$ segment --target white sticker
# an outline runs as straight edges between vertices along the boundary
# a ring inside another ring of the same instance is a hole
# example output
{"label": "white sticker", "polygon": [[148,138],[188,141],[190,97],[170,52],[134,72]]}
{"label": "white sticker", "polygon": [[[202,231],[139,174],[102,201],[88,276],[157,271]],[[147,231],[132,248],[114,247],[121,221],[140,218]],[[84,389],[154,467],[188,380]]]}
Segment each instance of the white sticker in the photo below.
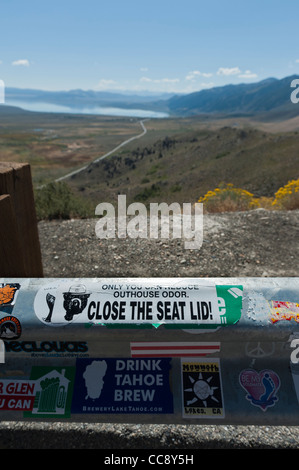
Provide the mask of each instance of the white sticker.
{"label": "white sticker", "polygon": [[140,325],[147,324],[157,325],[164,324],[189,325],[218,325],[230,323],[224,298],[219,297],[219,289],[223,289],[226,297],[232,302],[238,304],[238,315],[233,319],[233,323],[238,320],[241,312],[242,292],[239,288],[232,291],[230,286],[202,285],[198,282],[160,280],[156,281],[146,279],[130,281],[125,280],[121,281],[117,280],[90,282],[83,279],[44,286],[37,292],[34,304],[35,313],[41,321],[50,325],[65,325],[73,322],[99,324],[136,324]]}

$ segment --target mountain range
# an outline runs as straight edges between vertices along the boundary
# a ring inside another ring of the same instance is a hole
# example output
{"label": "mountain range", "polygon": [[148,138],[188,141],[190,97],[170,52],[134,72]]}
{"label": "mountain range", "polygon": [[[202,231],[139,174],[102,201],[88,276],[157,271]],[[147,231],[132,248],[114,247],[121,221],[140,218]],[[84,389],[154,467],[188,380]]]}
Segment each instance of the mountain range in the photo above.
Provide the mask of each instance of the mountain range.
{"label": "mountain range", "polygon": [[129,109],[139,109],[165,112],[172,116],[184,117],[208,114],[224,115],[249,116],[257,115],[271,117],[272,119],[281,118],[288,119],[299,115],[299,107],[292,103],[290,96],[293,90],[290,85],[294,79],[299,79],[298,74],[281,79],[271,78],[258,82],[249,84],[226,85],[203,90],[189,94],[155,94],[148,92],[137,94],[96,91],[73,90],[67,91],[47,91],[12,88],[5,89],[7,105],[19,102],[40,102],[59,105],[77,109],[101,107],[109,107]]}
{"label": "mountain range", "polygon": [[274,115],[284,114],[289,117],[299,116],[299,108],[291,100],[291,94],[294,89],[291,86],[292,81],[299,78],[299,76],[295,75],[281,79],[271,78],[255,83],[251,84],[228,85],[204,90],[183,96],[179,96],[171,97],[168,101],[168,109],[171,114],[183,115],[187,116],[196,115],[203,113],[218,113],[244,115],[266,114],[270,112]]}

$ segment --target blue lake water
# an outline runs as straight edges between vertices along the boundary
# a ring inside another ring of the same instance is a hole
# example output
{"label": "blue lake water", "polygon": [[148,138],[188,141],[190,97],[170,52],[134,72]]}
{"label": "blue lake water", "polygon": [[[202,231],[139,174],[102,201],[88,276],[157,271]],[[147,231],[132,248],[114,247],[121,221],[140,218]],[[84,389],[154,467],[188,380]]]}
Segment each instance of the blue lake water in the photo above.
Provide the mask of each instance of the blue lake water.
{"label": "blue lake water", "polygon": [[31,102],[11,100],[7,99],[5,102],[6,105],[16,106],[25,110],[39,112],[60,113],[83,114],[128,117],[153,118],[165,118],[169,117],[167,113],[157,112],[149,110],[131,109],[108,107],[97,107],[75,108],[59,105],[49,103],[39,102]]}

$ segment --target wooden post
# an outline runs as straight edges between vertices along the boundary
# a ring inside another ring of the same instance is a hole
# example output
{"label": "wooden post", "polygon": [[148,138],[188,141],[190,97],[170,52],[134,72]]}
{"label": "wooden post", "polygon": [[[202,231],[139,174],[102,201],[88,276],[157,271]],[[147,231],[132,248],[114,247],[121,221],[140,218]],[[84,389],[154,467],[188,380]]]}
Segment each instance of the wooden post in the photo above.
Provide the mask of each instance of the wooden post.
{"label": "wooden post", "polygon": [[43,277],[42,261],[39,240],[33,190],[30,166],[29,164],[9,163],[0,163],[0,206],[0,277]]}

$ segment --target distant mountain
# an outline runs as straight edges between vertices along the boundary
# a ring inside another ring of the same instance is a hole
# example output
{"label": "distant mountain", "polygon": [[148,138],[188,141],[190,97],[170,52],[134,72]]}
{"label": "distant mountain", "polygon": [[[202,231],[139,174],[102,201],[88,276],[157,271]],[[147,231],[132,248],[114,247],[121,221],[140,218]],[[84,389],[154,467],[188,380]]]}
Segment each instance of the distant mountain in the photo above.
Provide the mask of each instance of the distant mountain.
{"label": "distant mountain", "polygon": [[0,115],[6,115],[4,116],[11,115],[18,115],[22,114],[26,115],[26,114],[30,113],[30,112],[15,106],[5,105],[6,104],[1,104],[0,107]]}
{"label": "distant mountain", "polygon": [[175,96],[169,99],[167,103],[170,114],[185,116],[197,115],[204,113],[216,113],[245,115],[266,114],[283,114],[289,117],[299,116],[299,106],[294,105],[290,99],[291,93],[293,90],[290,86],[293,79],[298,79],[299,75],[295,75],[281,79],[269,78],[258,83],[248,84],[228,85],[205,90],[182,96]]}
{"label": "distant mountain", "polygon": [[58,91],[47,91],[31,89],[8,88],[5,91],[6,103],[15,103],[13,102],[45,103],[59,105],[77,109],[101,107],[116,107],[125,108],[154,109],[163,107],[163,102],[167,102],[175,94],[167,93],[154,93],[147,92],[134,94],[127,92],[121,93],[117,93],[105,91],[82,90]]}
{"label": "distant mountain", "polygon": [[186,117],[190,116],[203,115],[222,117],[227,116],[259,116],[259,119],[274,120],[288,119],[299,116],[299,105],[292,103],[290,97],[293,90],[290,85],[293,79],[299,79],[298,74],[281,79],[271,78],[255,83],[245,84],[229,85],[207,89],[189,94],[174,95],[165,93],[157,94],[149,92],[143,92],[132,94],[128,92],[117,93],[106,91],[81,90],[59,91],[48,91],[25,89],[5,88],[6,104],[19,106],[19,102],[34,103],[45,103],[63,106],[79,110],[85,108],[107,107],[129,109],[137,109],[167,113],[171,116]]}

